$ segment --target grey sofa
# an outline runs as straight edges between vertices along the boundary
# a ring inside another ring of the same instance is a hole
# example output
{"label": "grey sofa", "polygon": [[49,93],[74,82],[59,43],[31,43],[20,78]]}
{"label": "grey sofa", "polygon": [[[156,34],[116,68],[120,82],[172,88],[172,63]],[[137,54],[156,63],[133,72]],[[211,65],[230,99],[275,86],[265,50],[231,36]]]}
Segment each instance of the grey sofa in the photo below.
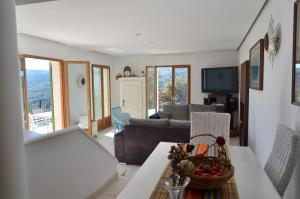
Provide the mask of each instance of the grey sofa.
{"label": "grey sofa", "polygon": [[176,104],[166,104],[162,106],[162,110],[163,108],[162,114],[169,115],[170,115],[170,118],[168,119],[179,120],[190,120],[191,116],[190,118],[192,112],[224,112],[224,106],[218,105],[210,105],[190,104],[184,104],[180,105]]}
{"label": "grey sofa", "polygon": [[222,112],[222,107],[217,106],[213,105],[209,106],[205,105],[197,105],[193,104],[187,105],[173,105],[164,105],[163,110],[160,115],[165,119],[137,119],[131,118],[129,121],[129,125],[125,126],[125,128],[122,132],[115,134],[114,139],[115,152],[115,156],[119,162],[123,162],[128,164],[132,164],[141,165],[148,157],[159,143],[160,142],[189,142],[190,134],[190,112]]}
{"label": "grey sofa", "polygon": [[148,157],[160,142],[173,142],[177,143],[182,142],[189,142],[190,134],[190,125],[179,125],[175,122],[171,122],[167,119],[146,120],[140,119],[133,119],[129,119],[130,125],[125,126],[125,128],[122,132],[115,134],[114,138],[115,156],[119,162],[130,164],[141,165]]}

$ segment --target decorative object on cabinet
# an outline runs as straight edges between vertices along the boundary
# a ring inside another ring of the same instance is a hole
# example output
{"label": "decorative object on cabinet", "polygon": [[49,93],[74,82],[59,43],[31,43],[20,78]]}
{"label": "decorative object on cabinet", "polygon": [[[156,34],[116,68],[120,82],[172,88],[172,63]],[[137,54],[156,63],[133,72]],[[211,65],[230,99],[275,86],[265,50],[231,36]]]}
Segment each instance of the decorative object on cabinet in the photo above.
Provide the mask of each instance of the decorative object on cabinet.
{"label": "decorative object on cabinet", "polygon": [[263,85],[264,65],[264,41],[265,40],[261,39],[250,49],[250,88],[258,90],[263,90]]}
{"label": "decorative object on cabinet", "polygon": [[131,77],[132,73],[131,75],[131,67],[129,66],[125,66],[124,69],[124,77]]}
{"label": "decorative object on cabinet", "polygon": [[296,1],[294,5],[294,19],[293,38],[293,56],[292,75],[292,104],[300,106],[300,46],[299,42],[300,24],[300,10],[299,12],[300,6],[300,2],[298,1]]}
{"label": "decorative object on cabinet", "polygon": [[269,25],[268,31],[265,36],[264,39],[264,46],[265,50],[269,53],[268,54],[273,68],[273,64],[275,57],[277,54],[280,47],[280,27],[278,24],[275,28],[273,16],[271,16],[271,19]]}
{"label": "decorative object on cabinet", "polygon": [[117,80],[122,77],[123,77],[121,73],[117,73],[115,76],[116,81]]}

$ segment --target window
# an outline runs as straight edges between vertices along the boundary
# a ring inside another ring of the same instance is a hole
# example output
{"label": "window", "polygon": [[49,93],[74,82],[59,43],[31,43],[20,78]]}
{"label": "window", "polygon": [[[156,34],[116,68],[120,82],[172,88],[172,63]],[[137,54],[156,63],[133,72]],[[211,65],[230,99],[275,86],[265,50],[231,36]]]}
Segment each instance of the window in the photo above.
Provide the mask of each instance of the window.
{"label": "window", "polygon": [[28,57],[25,56],[21,58],[21,81],[23,102],[24,124],[25,128],[42,134],[51,132],[62,129],[63,127],[62,89],[61,76],[61,63],[60,61],[41,58],[37,58],[32,56]]}
{"label": "window", "polygon": [[148,115],[152,115],[154,113],[158,110],[161,110],[163,104],[169,103],[178,104],[186,104],[190,102],[190,65],[170,65],[168,66],[146,66],[147,86],[147,103]]}

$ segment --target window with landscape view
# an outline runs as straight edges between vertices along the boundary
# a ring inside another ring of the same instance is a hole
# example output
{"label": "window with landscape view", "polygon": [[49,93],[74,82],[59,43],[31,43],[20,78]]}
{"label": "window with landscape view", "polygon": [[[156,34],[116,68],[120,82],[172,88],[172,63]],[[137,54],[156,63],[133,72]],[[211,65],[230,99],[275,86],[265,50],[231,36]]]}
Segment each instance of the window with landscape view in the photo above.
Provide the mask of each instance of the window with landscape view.
{"label": "window with landscape view", "polygon": [[59,61],[54,61],[42,59],[37,59],[29,57],[26,57],[21,60],[22,65],[21,68],[22,72],[21,74],[23,98],[24,116],[24,127],[30,130],[40,133],[45,133],[52,132],[56,130],[62,129],[62,103],[60,74],[61,70],[61,65]]}
{"label": "window with landscape view", "polygon": [[169,66],[147,66],[147,101],[148,115],[151,115],[157,111],[161,109],[163,104],[170,103],[182,104],[189,103],[190,99],[190,65],[171,65]]}

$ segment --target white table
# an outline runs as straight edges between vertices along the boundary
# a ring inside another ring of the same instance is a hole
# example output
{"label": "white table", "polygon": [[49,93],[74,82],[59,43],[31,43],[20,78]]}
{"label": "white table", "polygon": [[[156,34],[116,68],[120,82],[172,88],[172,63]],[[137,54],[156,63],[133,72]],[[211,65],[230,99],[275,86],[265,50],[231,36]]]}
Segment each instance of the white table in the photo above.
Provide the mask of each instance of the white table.
{"label": "white table", "polygon": [[[230,146],[229,148],[231,155],[231,161],[235,169],[235,174],[238,192],[240,199],[279,199],[281,198],[270,180],[252,152],[249,147],[244,147]],[[174,145],[174,143],[167,143],[161,142],[145,162],[123,190],[118,196],[117,199],[148,199],[151,195],[169,161],[167,158],[167,155],[170,149],[171,145]]]}

